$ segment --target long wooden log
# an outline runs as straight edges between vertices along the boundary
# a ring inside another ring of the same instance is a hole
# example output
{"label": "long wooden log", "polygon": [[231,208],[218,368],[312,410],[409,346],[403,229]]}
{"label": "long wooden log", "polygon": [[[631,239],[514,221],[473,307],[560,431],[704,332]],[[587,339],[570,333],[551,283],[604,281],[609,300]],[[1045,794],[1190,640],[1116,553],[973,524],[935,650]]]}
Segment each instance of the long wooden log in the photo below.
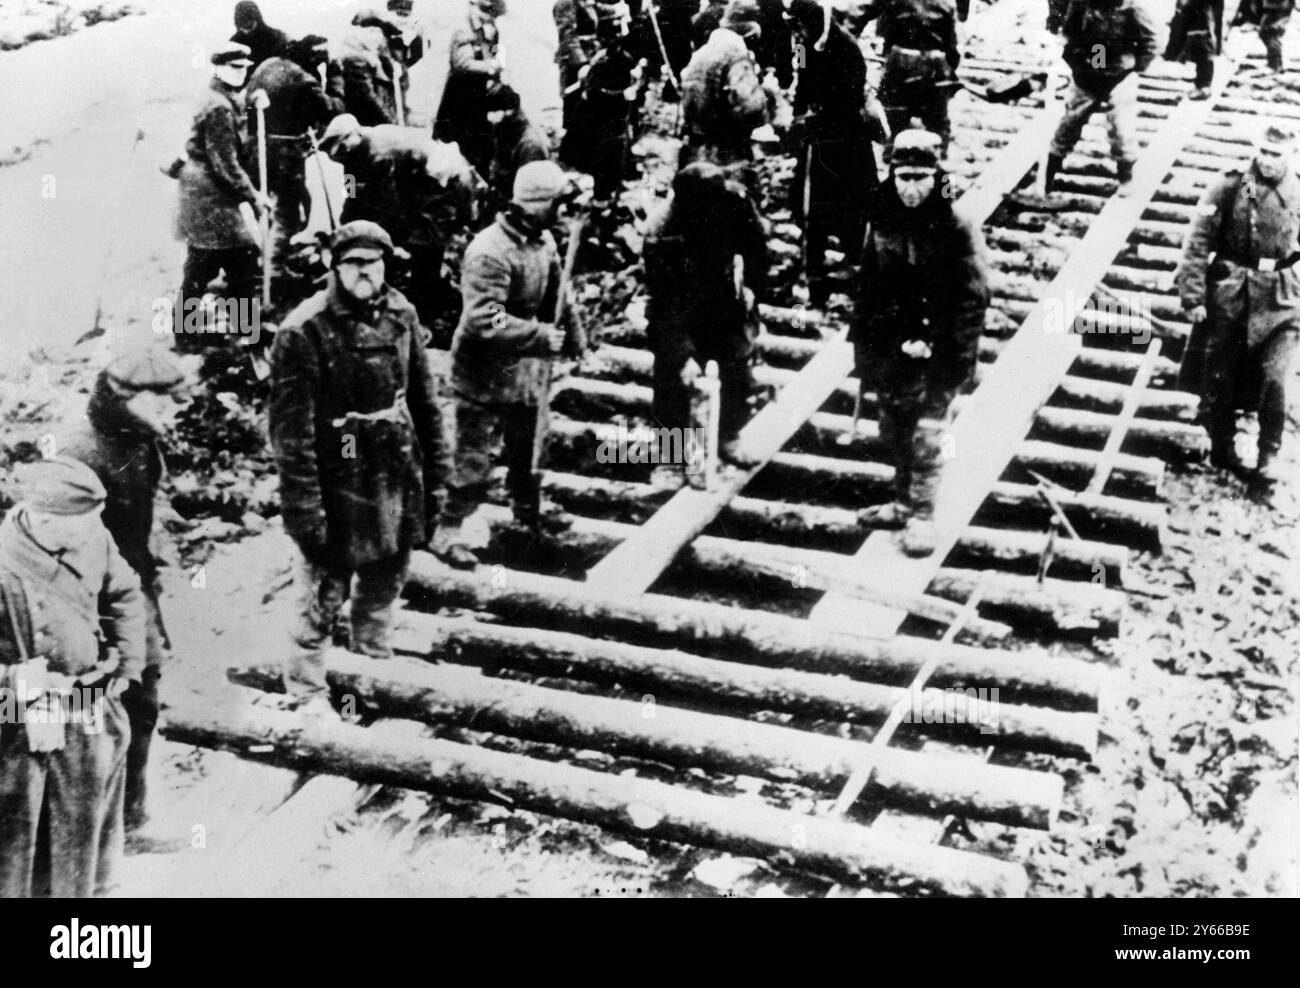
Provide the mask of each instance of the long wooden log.
{"label": "long wooden log", "polygon": [[1100,669],[1076,660],[1046,659],[1042,653],[1013,652],[948,645],[902,636],[887,641],[813,628],[808,622],[778,614],[747,611],[702,601],[651,594],[626,599],[604,594],[584,583],[494,567],[468,574],[448,569],[427,553],[417,552],[412,557],[409,579],[441,606],[467,608],[493,613],[504,621],[555,630],[582,627],[587,633],[657,648],[682,648],[707,657],[851,677],[886,684],[907,684],[927,661],[939,661],[932,682],[936,687],[1000,687],[1005,698],[1049,702],[1064,709],[1095,709],[1101,681]]}
{"label": "long wooden log", "polygon": [[[481,675],[478,669],[452,664],[431,665],[408,661],[380,662],[337,649],[327,655],[327,678],[337,693],[355,695],[364,705],[386,715],[437,724],[445,723],[552,744],[656,760],[670,764],[797,783],[815,789],[828,789],[849,773],[863,743],[823,734],[669,706],[655,696],[653,704],[588,695]],[[1051,773],[985,766],[977,774],[954,769],[947,760],[891,747],[876,779],[888,802],[934,812],[951,812],[1013,826],[1050,829],[1059,810],[1063,781]],[[483,644],[497,629],[466,620],[434,621],[420,626],[419,633],[436,635],[424,654],[467,653],[471,661],[497,661]],[[236,683],[272,692],[282,691],[282,676],[276,663],[232,667],[229,677]],[[554,669],[560,661],[554,654],[536,667]],[[1000,705],[988,704],[987,717],[998,717]],[[502,637],[518,643],[518,632],[511,628]],[[898,701],[911,702],[902,690],[894,690]],[[943,694],[926,698],[937,704]]]}
{"label": "long wooden log", "polygon": [[[861,539],[868,529],[861,523],[857,510],[742,497],[731,503],[709,534],[729,533],[734,537],[812,548],[838,548]],[[668,493],[650,485],[614,481],[571,474],[549,473],[542,478],[546,494],[570,513],[638,525],[665,501]],[[952,558],[953,562],[983,568],[993,567],[1016,572],[1035,572],[1044,537],[1041,532],[1005,530],[973,526],[962,535]],[[1129,555],[1122,546],[1085,539],[1063,541],[1057,548],[1054,572],[1089,577],[1098,565],[1121,578]],[[1024,521],[1042,523],[1047,516],[1032,512]]]}
{"label": "long wooden log", "polygon": [[[1159,456],[1164,459],[1185,462],[1199,460],[1208,452],[1209,440],[1202,426],[1187,423],[1133,419],[1127,432],[1125,446],[1135,453]],[[1033,434],[1051,441],[1067,441],[1099,447],[1104,445],[1115,423],[1115,418],[1084,410],[1051,407],[1042,409],[1036,419]]]}
{"label": "long wooden log", "polygon": [[324,719],[310,719],[251,706],[237,708],[197,706],[171,709],[162,734],[177,742],[235,751],[240,757],[303,771],[344,775],[357,781],[392,785],[450,796],[512,805],[625,833],[721,849],[791,864],[799,869],[857,882],[914,883],[950,895],[1024,895],[1028,879],[1019,865],[950,849],[918,845],[872,833],[863,827],[711,795],[640,778],[613,775],[452,742],[422,738],[373,737],[363,728]]}

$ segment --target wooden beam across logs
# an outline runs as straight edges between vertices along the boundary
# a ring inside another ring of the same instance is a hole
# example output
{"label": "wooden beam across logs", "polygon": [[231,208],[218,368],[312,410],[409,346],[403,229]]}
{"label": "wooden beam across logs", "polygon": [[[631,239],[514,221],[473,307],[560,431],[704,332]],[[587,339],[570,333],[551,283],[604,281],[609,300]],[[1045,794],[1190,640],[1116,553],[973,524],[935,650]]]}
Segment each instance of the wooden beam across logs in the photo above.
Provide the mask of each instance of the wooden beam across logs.
{"label": "wooden beam across logs", "polygon": [[579,581],[539,575],[495,566],[468,573],[452,570],[426,552],[414,552],[408,579],[439,606],[465,608],[491,613],[510,623],[551,630],[582,628],[586,634],[657,648],[681,649],[710,658],[850,677],[890,685],[910,683],[923,664],[938,663],[930,682],[937,687],[999,687],[1007,701],[1040,703],[1071,710],[1096,710],[1104,672],[1080,660],[1049,656],[1040,651],[1007,651],[938,643],[903,635],[888,641],[864,638],[849,632],[820,630],[799,619],[767,612],[746,611],[714,603],[654,594],[625,599]]}
{"label": "wooden beam across logs", "polygon": [[[739,497],[718,517],[717,530],[745,538],[823,548],[839,547],[847,539],[860,538],[866,533],[856,509],[805,504],[753,497]],[[1013,569],[1027,565],[1029,545],[1047,525],[1051,512],[1034,487],[1000,482],[977,517],[1017,525],[1017,530],[970,526],[959,539],[952,561],[979,566],[997,560],[1002,568]],[[1055,497],[1086,547],[1094,532],[1108,535],[1103,541],[1118,556],[1118,544],[1158,552],[1166,510],[1163,505],[1129,501],[1111,497],[1058,492]],[[551,471],[542,477],[546,494],[571,513],[639,524],[665,501],[670,493],[646,484]],[[1076,565],[1091,567],[1088,550],[1071,548],[1059,557],[1066,572]],[[873,500],[889,491],[890,476],[878,479],[868,491]],[[1018,546],[1011,556],[1001,547]]]}
{"label": "wooden beam across logs", "polygon": [[[831,788],[861,754],[862,742],[798,729],[669,706],[656,696],[653,718],[645,716],[642,700],[612,699],[491,677],[470,666],[398,660],[378,661],[335,648],[327,656],[327,678],[336,693],[355,695],[365,707],[387,716],[453,725],[545,743],[654,760],[674,765],[789,782],[821,790]],[[1050,830],[1060,809],[1064,782],[1053,773],[983,765],[977,772],[953,771],[945,759],[892,748],[876,779],[889,803],[1017,826]],[[427,640],[421,655],[467,652],[475,664],[486,656],[481,643],[494,629],[465,619],[434,620],[420,625],[416,635],[436,634],[437,640]],[[229,673],[233,682],[271,692],[282,691],[282,674],[276,662],[233,667]],[[977,716],[975,699],[959,713]],[[911,701],[901,690],[893,690],[896,702]],[[1000,704],[988,707],[987,716],[997,717]]]}
{"label": "wooden beam across logs", "polygon": [[[785,490],[804,490],[834,484],[865,485],[863,489],[888,487],[893,471],[885,465],[859,459],[782,451],[774,456],[757,479],[759,488],[769,476]],[[1012,460],[1013,471],[1032,470],[1066,487],[1085,487],[1093,475],[1101,452],[1037,440],[1022,440]],[[616,426],[557,417],[551,422],[550,437],[555,462],[563,462],[564,458],[577,461],[582,472],[593,471],[617,477],[628,476],[628,465],[612,461],[603,465],[595,458],[602,442]],[[1107,490],[1113,493],[1149,499],[1160,496],[1165,464],[1157,458],[1120,454],[1116,459]]]}
{"label": "wooden beam across logs", "polygon": [[[739,497],[719,517],[714,534],[808,548],[829,548],[860,540],[870,529],[859,521],[859,513],[850,509]],[[638,525],[668,498],[669,493],[649,485],[571,474],[547,473],[542,482],[548,495],[573,514]],[[1045,537],[1042,531],[1018,531],[971,526],[963,534],[950,560],[955,563],[1020,572],[1036,572]],[[1057,543],[1053,571],[1089,579],[1098,565],[1107,573],[1107,584],[1122,584],[1129,553],[1123,546],[1086,539],[1070,539]]]}
{"label": "wooden beam across logs", "polygon": [[510,805],[557,817],[591,823],[613,831],[719,849],[787,864],[800,870],[852,882],[869,881],[925,888],[941,894],[979,896],[1024,896],[1028,879],[1021,866],[994,858],[877,835],[860,826],[698,792],[646,779],[614,775],[426,737],[374,736],[364,728],[325,719],[308,718],[250,705],[233,706],[189,704],[171,708],[161,733],[177,742],[233,751],[240,757],[306,772],[344,775],[359,782],[393,785],[448,796]]}
{"label": "wooden beam across logs", "polygon": [[[854,572],[852,555],[700,535],[683,551],[677,565],[731,585],[746,584],[797,595],[820,591],[839,594],[883,606],[895,606],[931,620],[950,622],[954,617],[925,595],[898,596],[886,588],[864,586]],[[1048,578],[1041,585],[1033,578],[985,571],[983,600],[990,609],[1027,624],[1064,631],[1082,631],[1110,638],[1120,633],[1127,595],[1106,585]],[[577,517],[569,530],[544,540],[564,564],[579,567],[614,550],[637,532],[637,526]],[[981,572],[940,569],[934,583],[941,597],[953,599],[959,588],[972,586]],[[515,531],[509,510],[485,505],[479,513],[498,535]],[[504,559],[512,554],[513,543],[503,542],[494,547]],[[997,636],[978,624],[971,629],[985,639]],[[1097,572],[1106,581],[1111,576],[1104,568]]]}

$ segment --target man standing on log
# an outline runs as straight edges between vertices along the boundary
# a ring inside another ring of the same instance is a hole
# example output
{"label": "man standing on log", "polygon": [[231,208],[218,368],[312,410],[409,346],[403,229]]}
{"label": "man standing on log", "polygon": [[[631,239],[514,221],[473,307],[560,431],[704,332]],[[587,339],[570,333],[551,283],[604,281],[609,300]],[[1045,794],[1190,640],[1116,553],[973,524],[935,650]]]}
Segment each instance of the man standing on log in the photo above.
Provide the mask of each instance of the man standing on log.
{"label": "man standing on log", "polygon": [[1046,189],[1049,193],[1064,160],[1077,143],[1092,113],[1105,108],[1110,131],[1111,149],[1115,162],[1120,195],[1127,195],[1138,151],[1137,120],[1138,75],[1146,70],[1158,51],[1154,22],[1143,0],[1071,0],[1063,22],[1064,59],[1072,71],[1072,82],[1066,98],[1063,117],[1054,136],[1046,164]]}
{"label": "man standing on log", "polygon": [[293,636],[296,646],[284,669],[286,691],[314,714],[330,712],[323,658],[351,589],[351,649],[374,658],[391,658],[392,607],[403,586],[411,548],[423,544],[446,466],[441,417],[414,307],[385,283],[385,265],[394,250],[390,237],[377,223],[358,221],[342,225],[331,238],[331,275],[328,287],[293,310],[275,336],[268,424],[280,479],[283,522],[299,548],[297,582],[302,595],[302,614]]}
{"label": "man standing on log", "polygon": [[1300,331],[1300,184],[1295,169],[1296,132],[1276,125],[1266,129],[1247,172],[1230,171],[1204,194],[1184,248],[1184,258],[1174,278],[1185,310],[1194,325],[1181,368],[1181,386],[1202,396],[1202,412],[1211,440],[1211,464],[1237,473],[1243,468],[1235,447],[1237,409],[1258,410],[1259,430],[1256,478],[1268,487],[1277,481],[1276,459],[1282,442],[1287,406],[1286,386]]}
{"label": "man standing on log", "polygon": [[894,468],[895,501],[863,511],[863,522],[878,527],[904,528],[902,548],[910,556],[926,556],[934,551],[933,510],[940,469],[941,436],[949,421],[952,401],[973,375],[989,297],[984,243],[980,228],[953,210],[953,200],[943,194],[939,162],[941,139],[925,130],[908,130],[896,136],[891,155],[891,179],[873,194],[861,270],[861,288],[851,328],[859,387],[876,387],[881,438],[890,450]]}
{"label": "man standing on log", "polygon": [[100,517],[107,494],[93,471],[83,463],[60,456],[23,466],[19,474],[20,500],[0,524],[0,685],[24,700],[20,715],[0,724],[0,897],[91,897],[109,890],[123,849],[122,814],[130,726],[120,698],[129,685],[138,685],[144,661],[145,612],[138,578],[118,552]]}
{"label": "man standing on log", "polygon": [[100,372],[86,410],[86,424],[59,446],[59,452],[92,468],[107,492],[103,521],[123,559],[140,579],[146,620],[145,663],[139,682],[133,681],[121,698],[131,725],[131,740],[126,755],[125,826],[129,837],[147,823],[147,766],[152,737],[160,712],[159,685],[163,666],[171,648],[160,610],[161,583],[158,570],[162,562],[155,550],[154,506],[164,468],[159,442],[170,430],[183,405],[186,376],[178,360],[162,346],[137,347],[113,360]]}
{"label": "man standing on log", "polygon": [[[683,168],[673,181],[673,198],[648,220],[643,257],[649,296],[647,333],[654,355],[653,415],[660,428],[681,430],[683,438],[689,433],[691,392],[707,361],[718,361],[721,390],[719,457],[742,468],[755,465],[740,449],[738,434],[749,418],[756,297],[763,290],[768,267],[766,239],[761,218],[741,183],[726,180],[724,170],[708,162],[697,162]],[[663,464],[656,470],[655,484],[674,489],[684,484],[684,464]],[[737,259],[743,264],[743,283],[737,284]]]}
{"label": "man standing on log", "polygon": [[880,94],[891,132],[896,133],[916,125],[914,121],[942,138],[946,147],[951,131],[948,105],[955,91],[956,72],[961,56],[956,33],[957,11],[953,0],[882,0],[867,10],[867,17],[878,17],[877,32],[883,43],[885,65],[881,81]]}
{"label": "man standing on log", "polygon": [[469,227],[475,218],[475,196],[481,184],[457,147],[432,139],[421,129],[393,125],[361,126],[355,118],[345,113],[332,121],[321,138],[320,149],[342,165],[353,186],[343,206],[342,221],[366,220],[380,225],[409,256],[410,278],[402,283],[423,324],[429,327],[453,302],[443,270],[446,248],[455,234]]}
{"label": "man standing on log", "polygon": [[457,568],[473,568],[479,562],[463,535],[462,524],[486,498],[494,445],[499,434],[504,440],[508,487],[516,521],[533,531],[558,519],[543,518],[539,478],[535,474],[535,442],[540,407],[550,387],[552,361],[565,345],[566,331],[554,323],[561,280],[559,253],[550,230],[569,184],[563,171],[552,161],[526,163],[517,172],[510,206],[474,238],[464,256],[461,281],[464,308],[451,347],[456,433],[454,472],[432,547],[441,560]]}
{"label": "man standing on log", "polygon": [[1164,56],[1168,61],[1191,62],[1195,67],[1195,90],[1190,98],[1196,100],[1209,99],[1214,71],[1214,58],[1222,52],[1223,0],[1178,0],[1170,25],[1170,33]]}
{"label": "man standing on log", "polygon": [[697,50],[682,74],[684,137],[680,164],[685,165],[697,160],[705,160],[724,167],[744,169],[753,159],[752,132],[769,122],[775,98],[762,86],[750,46],[759,43],[761,13],[755,0],[730,0],[719,27],[713,31],[705,45]]}

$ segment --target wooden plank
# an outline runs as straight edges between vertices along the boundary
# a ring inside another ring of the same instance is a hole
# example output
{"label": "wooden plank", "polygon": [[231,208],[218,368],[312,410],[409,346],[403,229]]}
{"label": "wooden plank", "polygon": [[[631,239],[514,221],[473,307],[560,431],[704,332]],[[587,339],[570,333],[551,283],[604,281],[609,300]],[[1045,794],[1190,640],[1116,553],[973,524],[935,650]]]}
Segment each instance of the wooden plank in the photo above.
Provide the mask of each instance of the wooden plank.
{"label": "wooden plank", "polygon": [[[935,507],[936,551],[926,558],[907,557],[888,532],[871,535],[855,558],[863,578],[903,592],[923,592],[1024,439],[1037,411],[1050,398],[1082,347],[1081,336],[1048,331],[1048,325],[1071,325],[1122,248],[1181,149],[1208,117],[1214,100],[1181,103],[1153,137],[1137,167],[1129,195],[1111,198],[958,416],[950,431],[955,455],[943,472]],[[814,609],[809,619],[822,626],[854,629],[856,633],[885,638],[895,635],[907,612],[866,604],[849,597],[828,594]],[[1049,306],[1063,308],[1048,322]],[[1221,93],[1227,72],[1215,84]]]}
{"label": "wooden plank", "polygon": [[1119,415],[1116,419],[1096,467],[1094,474],[1084,493],[1097,494],[1101,492],[1110,476],[1115,462],[1131,425],[1134,421],[1144,392],[1149,382],[1161,350],[1161,340],[1152,339]]}

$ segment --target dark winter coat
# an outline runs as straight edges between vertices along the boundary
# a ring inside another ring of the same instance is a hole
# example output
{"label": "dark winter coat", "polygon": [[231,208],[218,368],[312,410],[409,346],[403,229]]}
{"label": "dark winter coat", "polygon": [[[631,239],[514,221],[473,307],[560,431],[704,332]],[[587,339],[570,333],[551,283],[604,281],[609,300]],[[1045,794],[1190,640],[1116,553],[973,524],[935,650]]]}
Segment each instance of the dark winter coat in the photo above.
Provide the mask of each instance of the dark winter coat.
{"label": "dark winter coat", "polygon": [[1062,33],[1065,41],[1063,57],[1072,72],[1075,82],[1089,92],[1107,93],[1130,72],[1144,72],[1158,52],[1157,35],[1153,19],[1143,0],[1071,0],[1064,19]]}
{"label": "dark winter coat", "polygon": [[769,98],[760,81],[755,63],[742,38],[733,31],[720,28],[714,31],[705,45],[696,51],[682,75],[682,105],[686,143],[695,156],[722,166],[752,160],[751,134],[755,129],[767,123],[769,118]]}
{"label": "dark winter coat", "polygon": [[[245,92],[265,91],[270,102],[265,112],[268,137],[280,136],[303,137],[309,129],[319,130],[335,116],[345,111],[342,100],[326,95],[318,78],[287,57],[276,56],[266,60],[250,73]],[[251,141],[257,138],[257,113],[250,103],[248,107],[248,131]]]}
{"label": "dark winter coat", "polygon": [[248,32],[234,32],[229,40],[243,44],[250,48],[250,57],[256,67],[266,60],[283,52],[290,40],[286,33],[259,20],[258,26]]}
{"label": "dark winter coat", "polygon": [[1224,0],[1178,0],[1169,28],[1169,37],[1163,57],[1171,61],[1193,61],[1200,57],[1219,55],[1222,50]]}
{"label": "dark winter coat", "polygon": [[151,591],[157,579],[158,563],[151,549],[155,499],[164,470],[164,462],[156,435],[127,411],[124,398],[115,392],[106,372],[101,372],[87,407],[86,423],[59,444],[59,453],[83,462],[93,470],[105,487],[107,498],[102,518],[122,557],[139,576],[143,588]]}
{"label": "dark winter coat", "polygon": [[255,183],[247,168],[247,138],[244,101],[241,94],[214,78],[193,120],[186,146],[187,160],[179,175],[179,207],[176,222],[176,236],[193,247],[213,250],[254,246],[254,241],[239,210],[239,204],[255,200]]}
{"label": "dark winter coat", "polygon": [[[989,297],[984,240],[979,227],[952,209],[952,200],[942,195],[943,175],[939,174],[934,194],[916,209],[908,209],[899,200],[892,181],[885,182],[872,197],[862,261],[859,294],[849,335],[855,345],[855,361],[860,380],[887,388],[896,382],[920,379],[934,392],[955,392],[973,375]],[[913,358],[902,351],[902,344],[912,340],[927,342],[932,352],[928,359]]]}
{"label": "dark winter coat", "polygon": [[694,164],[681,175],[699,179],[682,189],[680,176],[674,197],[648,219],[643,255],[648,295],[647,315],[650,344],[658,356],[675,365],[691,358],[745,358],[752,348],[749,313],[735,282],[735,258],[740,255],[744,264],[744,285],[757,297],[764,293],[769,260],[762,219],[740,184],[725,180],[720,170],[706,164]]}
{"label": "dark winter coat", "polygon": [[474,238],[464,255],[461,279],[463,305],[461,317],[452,341],[453,384],[457,394],[482,403],[537,405],[549,384],[551,357],[545,329],[554,322],[560,277],[560,261],[554,238],[548,230],[535,233],[526,231],[506,212]]}
{"label": "dark winter coat", "polygon": [[582,81],[560,149],[561,158],[570,166],[593,176],[596,180],[597,194],[602,196],[614,191],[623,178],[626,165],[626,150],[632,140],[629,126],[632,105],[625,95],[633,83],[637,59],[629,43],[612,43],[592,59],[588,74]]}
{"label": "dark winter coat", "polygon": [[425,542],[427,512],[448,471],[441,419],[415,309],[401,294],[388,287],[364,318],[347,305],[333,284],[295,308],[277,332],[272,357],[272,386],[268,411],[272,446],[280,476],[282,510],[286,532],[304,544],[326,545],[330,563],[353,568],[395,555]]}
{"label": "dark winter coat", "polygon": [[493,152],[489,173],[489,182],[495,194],[502,203],[508,202],[512,194],[514,179],[518,169],[529,162],[552,159],[550,142],[545,134],[528,120],[521,110],[502,119],[493,129]]}
{"label": "dark winter coat", "polygon": [[354,27],[344,40],[342,52],[330,64],[327,71],[327,90],[329,95],[364,126],[398,123],[397,100],[393,79],[397,75],[404,100],[406,78],[403,68],[391,57],[383,31],[378,28]]}
{"label": "dark winter coat", "polygon": [[1258,352],[1276,333],[1300,333],[1300,266],[1292,265],[1281,270],[1261,271],[1258,266],[1262,258],[1281,260],[1300,250],[1300,180],[1292,169],[1275,185],[1260,179],[1253,168],[1245,173],[1230,171],[1204,194],[1184,246],[1184,256],[1174,279],[1184,307],[1207,306],[1208,318],[1193,329],[1183,361],[1181,386],[1200,394],[1204,390],[1204,374],[1217,371],[1201,364],[1206,347],[1215,336],[1240,335],[1251,352]]}
{"label": "dark winter coat", "polygon": [[496,76],[494,69],[499,38],[493,21],[479,18],[472,13],[469,22],[453,34],[450,45],[450,68],[432,132],[438,140],[458,143],[463,154],[482,174],[486,174],[492,151],[491,127],[487,117],[487,95],[490,84]]}

